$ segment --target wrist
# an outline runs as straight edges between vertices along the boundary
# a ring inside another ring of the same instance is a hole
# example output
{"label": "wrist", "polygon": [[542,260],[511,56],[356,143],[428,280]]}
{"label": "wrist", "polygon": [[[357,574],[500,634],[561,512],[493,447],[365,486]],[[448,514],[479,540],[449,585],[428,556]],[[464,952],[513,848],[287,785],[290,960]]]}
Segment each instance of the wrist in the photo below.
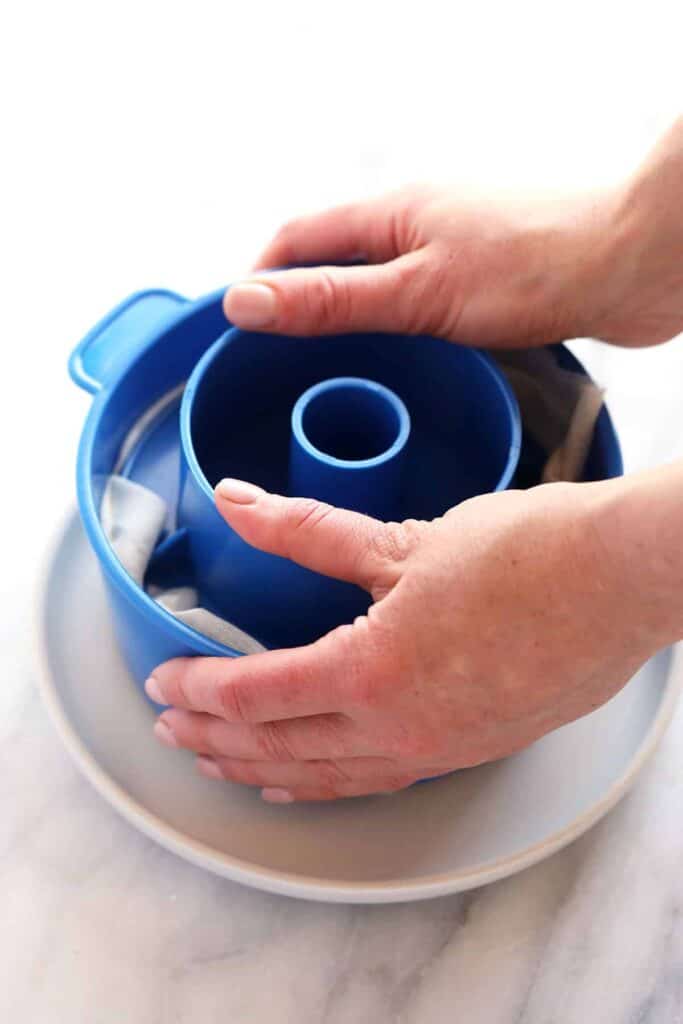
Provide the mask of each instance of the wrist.
{"label": "wrist", "polygon": [[585,235],[588,251],[583,263],[587,272],[583,275],[584,315],[582,334],[629,347],[640,347],[661,344],[683,330],[683,304],[680,297],[683,280],[681,257],[683,250],[683,217],[681,213],[680,194],[683,181],[683,121],[681,117],[634,175],[604,197]]}
{"label": "wrist", "polygon": [[641,212],[629,199],[630,190],[624,186],[603,193],[584,203],[577,215],[572,249],[573,255],[573,273],[569,275],[568,286],[575,303],[573,337],[588,337],[619,342],[609,324],[613,311],[620,309],[623,295],[627,293],[635,276],[639,257],[639,241],[642,231],[640,224]]}
{"label": "wrist", "polygon": [[625,199],[623,190],[613,190],[576,197],[562,208],[548,228],[543,247],[548,255],[547,293],[544,297],[544,306],[555,311],[562,338],[601,337],[605,313],[614,306],[618,292],[626,286],[628,256],[632,253],[632,237],[637,230],[632,218],[625,216]]}
{"label": "wrist", "polygon": [[612,590],[621,626],[630,632],[630,640],[641,644],[645,657],[683,637],[683,462],[658,469],[585,486],[588,493],[588,514],[596,544],[596,557],[602,565],[597,581]]}

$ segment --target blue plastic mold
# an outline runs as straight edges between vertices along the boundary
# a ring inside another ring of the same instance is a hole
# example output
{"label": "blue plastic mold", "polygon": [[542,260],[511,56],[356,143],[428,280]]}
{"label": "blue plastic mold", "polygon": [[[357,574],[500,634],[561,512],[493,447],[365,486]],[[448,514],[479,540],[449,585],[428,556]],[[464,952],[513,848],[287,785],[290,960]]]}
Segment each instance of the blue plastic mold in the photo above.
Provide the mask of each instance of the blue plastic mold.
{"label": "blue plastic mold", "polygon": [[[100,525],[99,508],[105,482],[114,469],[162,494],[170,508],[167,526],[147,575],[165,585],[195,581],[205,606],[220,612],[271,647],[304,642],[367,607],[368,595],[352,586],[327,579],[246,546],[227,526],[214,509],[211,487],[224,475],[244,478],[276,491],[307,490],[349,507],[371,509],[384,518],[431,518],[471,494],[537,480],[544,455],[523,437],[520,462],[520,428],[514,400],[502,375],[485,354],[435,340],[373,335],[302,340],[228,330],[221,308],[222,290],[192,302],[165,290],[136,293],[101,321],[76,348],[69,363],[73,380],[95,396],[80,441],[77,470],[78,500],[83,523],[102,570],[119,644],[131,674],[140,686],[156,664],[180,655],[233,655],[237,653],[191,630],[156,603],[126,574],[113,553]],[[617,476],[622,470],[619,446],[607,410],[602,408],[585,470],[586,480]],[[183,397],[160,409],[121,464],[121,447],[132,426],[162,397],[189,380]],[[561,365],[581,372],[581,366],[565,348],[555,348]],[[322,382],[350,376],[361,379],[343,396],[340,382],[316,389]],[[362,421],[363,449],[351,428]],[[359,484],[366,469],[370,471],[369,485]],[[333,421],[337,424],[331,436],[325,432]],[[310,609],[302,619],[294,609]]]}
{"label": "blue plastic mold", "polygon": [[277,493],[312,496],[389,520],[434,518],[467,497],[509,486],[519,457],[521,430],[518,407],[507,381],[488,355],[432,338],[363,334],[314,340],[244,332],[233,327],[201,358],[190,378],[181,404],[181,477],[177,524],[187,529],[196,579],[204,604],[271,647],[305,644],[368,610],[369,596],[357,587],[325,577],[248,546],[216,512],[212,488],[225,476],[247,479]]}
{"label": "blue plastic mold", "polygon": [[407,445],[410,437],[411,423],[409,413],[401,399],[391,390],[373,381],[355,377],[338,377],[313,385],[297,400],[292,410],[289,460],[288,489],[291,495],[317,498],[330,504],[360,512],[385,520],[399,516],[406,464]]}

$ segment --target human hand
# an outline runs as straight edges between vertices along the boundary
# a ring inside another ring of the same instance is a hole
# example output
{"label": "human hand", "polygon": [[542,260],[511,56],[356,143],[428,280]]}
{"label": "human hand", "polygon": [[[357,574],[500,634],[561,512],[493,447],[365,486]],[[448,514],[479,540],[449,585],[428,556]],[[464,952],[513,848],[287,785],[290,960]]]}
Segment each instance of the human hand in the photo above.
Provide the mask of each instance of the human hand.
{"label": "human hand", "polygon": [[[364,587],[375,599],[366,616],[340,627],[309,646],[236,658],[180,659],[158,667],[146,688],[153,700],[174,706],[161,715],[155,731],[161,741],[200,753],[199,768],[206,775],[263,787],[264,798],[276,802],[328,799],[401,789],[414,781],[509,755],[563,724],[589,712],[615,694],[646,659],[671,638],[661,583],[649,585],[640,569],[647,600],[633,584],[631,546],[614,542],[622,531],[619,497],[631,483],[611,481],[597,484],[551,484],[520,492],[504,492],[470,499],[433,522],[384,523],[307,499],[284,499],[247,484],[226,481],[217,488],[217,506],[233,529],[252,545]],[[645,521],[638,501],[630,500],[638,524]],[[651,528],[664,538],[664,528],[650,516]]]}
{"label": "human hand", "polygon": [[[464,201],[450,190],[425,187],[410,187],[375,200],[340,207],[287,223],[260,257],[254,276],[229,288],[223,304],[227,318],[239,327],[296,335],[316,335],[366,330],[430,335],[484,347],[508,347],[544,344],[574,335],[579,319],[577,286],[604,214],[601,205],[580,198],[563,203]],[[368,263],[362,266],[318,266],[259,275],[258,270],[291,264],[348,262],[361,259]]]}
{"label": "human hand", "polygon": [[[260,258],[254,275],[228,289],[224,303],[227,318],[239,327],[295,335],[316,335],[357,331],[376,331],[434,335],[452,341],[492,348],[535,346],[575,337],[593,337],[628,346],[657,344],[683,330],[683,206],[680,201],[680,183],[683,178],[683,122],[681,118],[634,177],[599,195],[540,201],[505,200],[467,201],[451,190],[413,186],[374,201],[355,203],[285,224]],[[365,258],[367,266],[322,266],[259,274],[258,270],[290,264],[346,262]]]}

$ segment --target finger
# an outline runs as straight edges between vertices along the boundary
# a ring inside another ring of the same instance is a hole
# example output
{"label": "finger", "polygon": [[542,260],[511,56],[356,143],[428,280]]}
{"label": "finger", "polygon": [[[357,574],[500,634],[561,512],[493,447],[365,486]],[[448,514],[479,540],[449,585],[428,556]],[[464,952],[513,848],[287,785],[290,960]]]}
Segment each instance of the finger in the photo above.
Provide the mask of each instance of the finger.
{"label": "finger", "polygon": [[397,230],[397,221],[402,215],[402,204],[376,200],[370,202],[347,204],[308,216],[297,218],[284,225],[258,259],[255,269],[260,269],[298,263],[329,262],[352,259],[363,256],[372,262],[383,262],[401,255],[397,245],[400,234]]}
{"label": "finger", "polygon": [[414,776],[390,759],[378,757],[372,758],[365,757],[292,762],[253,761],[230,758],[201,756],[197,760],[197,769],[208,778],[231,781],[253,786],[315,789],[323,787],[333,789],[347,783],[360,782],[383,789],[398,788],[414,780]]}
{"label": "finger", "polygon": [[385,586],[398,578],[397,570],[417,545],[428,524],[410,523],[386,523],[358,513],[336,508],[309,498],[288,498],[269,493],[253,485],[233,480],[223,480],[217,485],[215,494],[218,509],[233,529],[248,543],[266,552],[282,556],[323,574],[357,584],[370,592],[378,585]]}
{"label": "finger", "polygon": [[144,686],[148,695],[156,703],[212,714],[233,723],[255,723],[322,714],[342,710],[351,700],[349,680],[358,678],[371,669],[376,659],[371,657],[365,631],[351,626],[342,626],[310,645],[233,658],[212,657],[175,659],[157,667]]}
{"label": "finger", "polygon": [[155,736],[165,745],[192,750],[196,753],[239,760],[280,762],[382,756],[383,752],[376,738],[360,730],[350,719],[343,715],[324,715],[248,725],[228,722],[207,714],[172,709],[163,713],[155,726]]}
{"label": "finger", "polygon": [[300,268],[253,276],[230,287],[224,298],[224,312],[230,322],[247,330],[268,331],[297,336],[314,336],[346,332],[377,331],[415,334],[428,332],[435,315],[434,302],[426,301],[428,270],[427,249],[419,249],[385,263],[347,267],[331,266]]}
{"label": "finger", "polygon": [[358,797],[392,793],[412,785],[416,780],[412,778],[398,782],[393,778],[346,782],[333,785],[320,783],[309,786],[279,787],[264,787],[262,791],[262,797],[266,802],[281,804],[296,802],[319,802],[336,800],[342,798]]}

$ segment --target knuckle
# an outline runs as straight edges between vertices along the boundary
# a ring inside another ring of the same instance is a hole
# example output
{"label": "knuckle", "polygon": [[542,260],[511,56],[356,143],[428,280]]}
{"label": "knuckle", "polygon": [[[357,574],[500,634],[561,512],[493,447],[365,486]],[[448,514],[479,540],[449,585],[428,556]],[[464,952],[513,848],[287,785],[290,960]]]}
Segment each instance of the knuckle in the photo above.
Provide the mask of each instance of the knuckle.
{"label": "knuckle", "polygon": [[288,524],[294,532],[313,529],[332,514],[334,510],[332,506],[311,498],[298,498],[288,504],[287,516],[289,520]]}
{"label": "knuckle", "polygon": [[348,731],[348,721],[345,716],[340,714],[335,715],[329,714],[320,718],[315,725],[315,734],[313,740],[315,746],[323,750],[329,759],[345,758],[353,755],[353,734]]}
{"label": "knuckle", "polygon": [[296,498],[287,500],[284,517],[281,527],[281,542],[282,552],[286,557],[295,558],[295,548],[303,541],[318,529],[321,524],[335,514],[335,509],[330,505],[311,498]]}
{"label": "knuckle", "polygon": [[246,690],[238,681],[227,681],[219,683],[219,705],[222,716],[229,722],[243,722],[248,721],[247,708],[248,704],[245,696]]}
{"label": "knuckle", "polygon": [[392,210],[389,222],[389,234],[391,247],[396,257],[411,251],[416,246],[416,231],[415,214],[418,201],[414,188],[403,193],[401,200]]}
{"label": "knuckle", "polygon": [[158,681],[166,702],[171,704],[186,700],[187,694],[188,679],[194,658],[183,657],[172,660],[156,667],[152,674]]}
{"label": "knuckle", "polygon": [[425,182],[416,181],[404,185],[392,192],[389,197],[388,215],[390,219],[389,227],[394,250],[397,256],[413,248],[417,218],[425,204],[435,196],[435,187]]}
{"label": "knuckle", "polygon": [[376,531],[372,538],[371,542],[375,556],[383,562],[394,563],[403,563],[416,548],[423,536],[426,524],[415,520],[406,520],[402,522],[389,522],[384,525],[383,529]]}
{"label": "knuckle", "polygon": [[192,696],[193,690],[191,673],[186,665],[178,673],[175,683],[175,700],[181,706],[188,707],[192,706]]}
{"label": "knuckle", "polygon": [[331,759],[325,759],[317,762],[316,769],[319,778],[319,782],[323,787],[336,790],[340,786],[350,783],[352,780],[352,776],[337,760]]}
{"label": "knuckle", "polygon": [[255,731],[255,741],[257,750],[264,760],[285,762],[296,760],[284,735],[284,731],[277,722],[267,722],[261,724]]}
{"label": "knuckle", "polygon": [[451,319],[456,301],[457,290],[451,265],[446,254],[440,259],[427,259],[406,278],[401,291],[402,313],[408,333],[415,334],[428,333],[440,336],[452,326]]}
{"label": "knuckle", "polygon": [[332,328],[350,319],[352,310],[352,299],[351,292],[348,282],[342,277],[337,275],[329,268],[324,267],[319,269],[312,281],[311,286],[304,298],[313,325],[317,330],[322,331]]}

